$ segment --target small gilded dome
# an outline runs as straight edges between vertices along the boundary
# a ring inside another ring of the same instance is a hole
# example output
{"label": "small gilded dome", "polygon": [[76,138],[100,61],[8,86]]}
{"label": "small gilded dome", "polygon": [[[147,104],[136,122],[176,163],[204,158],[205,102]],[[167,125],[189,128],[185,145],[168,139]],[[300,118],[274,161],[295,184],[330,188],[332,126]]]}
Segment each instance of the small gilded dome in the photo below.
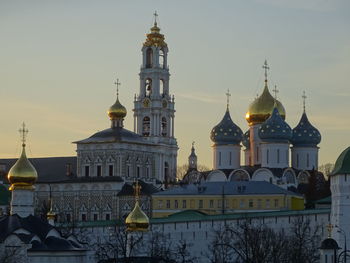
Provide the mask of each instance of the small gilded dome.
{"label": "small gilded dome", "polygon": [[37,171],[27,158],[25,150],[25,144],[23,144],[22,147],[22,153],[20,157],[8,172],[8,179],[11,184],[10,190],[18,189],[22,189],[33,190],[34,188],[33,184],[35,183],[38,177]]}
{"label": "small gilded dome", "polygon": [[212,129],[210,137],[213,142],[217,145],[228,144],[235,144],[239,145],[242,140],[242,131],[232,120],[228,108],[223,118],[219,124],[218,124]]}
{"label": "small gilded dome", "polygon": [[244,145],[246,149],[250,149],[250,130],[247,130],[244,134],[242,140],[243,147]]}
{"label": "small gilded dome", "polygon": [[280,115],[278,111],[277,107],[273,107],[272,115],[260,126],[259,129],[258,133],[260,138],[263,142],[288,142],[291,140],[292,136],[292,130],[290,127],[283,119]]}
{"label": "small gilded dome", "polygon": [[156,21],[151,29],[151,33],[147,34],[147,38],[144,44],[144,46],[148,47],[152,46],[161,47],[167,47],[167,45],[165,41],[164,35],[160,33],[160,28],[158,27]]}
{"label": "small gilded dome", "polygon": [[[251,125],[262,123],[268,119],[269,118],[274,107],[275,100],[271,94],[270,93],[267,84],[265,84],[265,87],[262,94],[251,103],[249,107],[248,111],[246,114],[246,119],[250,126]],[[284,120],[286,115],[283,105],[277,100],[276,99],[277,108],[280,115]]]}
{"label": "small gilded dome", "polygon": [[127,111],[125,107],[119,102],[119,98],[117,96],[117,99],[115,103],[109,108],[108,112],[107,112],[110,119],[111,120],[116,120],[125,118]]}
{"label": "small gilded dome", "polygon": [[127,231],[147,231],[149,226],[149,219],[147,215],[143,212],[139,205],[139,201],[137,199],[134,208],[127,217],[125,221],[127,227]]}
{"label": "small gilded dome", "polygon": [[306,146],[316,147],[321,141],[321,135],[319,131],[310,123],[307,116],[305,112],[304,112],[297,126],[293,129],[293,133],[292,142],[293,146]]}

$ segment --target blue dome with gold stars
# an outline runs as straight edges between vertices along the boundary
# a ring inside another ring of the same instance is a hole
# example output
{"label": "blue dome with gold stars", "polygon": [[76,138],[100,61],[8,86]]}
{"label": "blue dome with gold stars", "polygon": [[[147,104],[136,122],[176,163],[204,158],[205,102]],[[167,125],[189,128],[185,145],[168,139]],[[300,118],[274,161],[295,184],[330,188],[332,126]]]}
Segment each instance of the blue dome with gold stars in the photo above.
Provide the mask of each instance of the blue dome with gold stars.
{"label": "blue dome with gold stars", "polygon": [[250,130],[247,130],[244,134],[242,140],[243,147],[244,145],[246,149],[250,149]]}
{"label": "blue dome with gold stars", "polygon": [[288,124],[283,120],[279,113],[277,108],[275,106],[270,117],[260,126],[258,134],[259,134],[260,139],[264,142],[288,142],[291,140],[292,136],[292,130]]}
{"label": "blue dome with gold stars", "polygon": [[321,135],[319,131],[310,123],[307,116],[305,112],[304,112],[297,126],[293,129],[293,133],[292,142],[293,146],[306,147],[316,147],[321,141]]}
{"label": "blue dome with gold stars", "polygon": [[228,108],[223,118],[219,124],[218,124],[212,129],[210,137],[213,142],[217,145],[234,144],[239,145],[242,140],[243,131],[232,121]]}

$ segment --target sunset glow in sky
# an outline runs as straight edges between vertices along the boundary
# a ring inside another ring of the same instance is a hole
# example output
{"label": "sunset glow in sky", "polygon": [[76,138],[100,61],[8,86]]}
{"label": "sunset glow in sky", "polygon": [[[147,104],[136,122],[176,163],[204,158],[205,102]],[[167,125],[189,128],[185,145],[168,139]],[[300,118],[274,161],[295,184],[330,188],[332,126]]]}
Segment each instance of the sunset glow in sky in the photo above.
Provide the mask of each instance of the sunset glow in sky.
{"label": "sunset glow in sky", "polygon": [[306,109],[310,122],[321,131],[322,137],[320,148],[320,164],[334,162],[343,149],[350,146],[350,0],[308,0],[194,1],[67,1],[0,1],[0,133],[1,143],[0,158],[17,157],[20,149],[20,139],[18,130],[24,120],[29,130],[28,145],[28,157],[63,156],[75,155],[75,146],[72,142],[88,137],[97,131],[108,128],[110,124],[106,111],[114,103],[116,90],[113,83],[117,77],[122,84],[120,88],[120,101],[129,110],[125,122],[125,128],[133,131],[133,96],[139,89],[139,73],[141,61],[141,49],[145,36],[152,24],[154,10],[159,14],[159,25],[169,47],[170,93],[174,94],[176,106],[175,131],[179,147],[178,164],[186,163],[193,140],[200,163],[212,168],[212,155],[210,131],[222,118],[226,108],[225,94],[228,88],[232,94],[230,108],[232,119],[245,132],[248,128],[245,116],[248,106],[263,89],[263,63],[266,58],[270,67],[269,76],[270,92],[276,84],[279,90],[278,97],[286,109],[286,120],[293,129],[298,122],[302,112],[302,91],[307,92]]}

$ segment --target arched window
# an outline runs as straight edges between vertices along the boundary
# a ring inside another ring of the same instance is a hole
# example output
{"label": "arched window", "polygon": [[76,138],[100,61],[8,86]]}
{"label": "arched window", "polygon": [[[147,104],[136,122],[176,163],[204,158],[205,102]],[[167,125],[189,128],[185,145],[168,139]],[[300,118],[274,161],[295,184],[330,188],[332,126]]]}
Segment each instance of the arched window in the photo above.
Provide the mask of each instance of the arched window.
{"label": "arched window", "polygon": [[152,68],[153,64],[153,52],[152,48],[148,48],[146,52],[146,68]]}
{"label": "arched window", "polygon": [[164,87],[164,80],[162,79],[160,79],[160,91],[162,91],[162,96],[164,97],[166,94]]}
{"label": "arched window", "polygon": [[142,131],[143,136],[149,136],[150,134],[150,118],[147,116],[143,118]]}
{"label": "arched window", "polygon": [[149,97],[151,95],[152,91],[152,79],[148,79],[150,78],[146,79],[145,84],[145,88],[146,92],[145,92],[147,97]]}
{"label": "arched window", "polygon": [[161,132],[162,136],[167,136],[167,119],[164,117],[162,117],[162,121],[161,128],[162,128]]}
{"label": "arched window", "polygon": [[159,54],[159,64],[160,68],[164,68],[165,67],[164,62],[165,62],[164,57],[164,53],[163,49],[160,49]]}
{"label": "arched window", "polygon": [[169,182],[169,166],[168,162],[165,162],[164,165],[164,178],[165,182]]}

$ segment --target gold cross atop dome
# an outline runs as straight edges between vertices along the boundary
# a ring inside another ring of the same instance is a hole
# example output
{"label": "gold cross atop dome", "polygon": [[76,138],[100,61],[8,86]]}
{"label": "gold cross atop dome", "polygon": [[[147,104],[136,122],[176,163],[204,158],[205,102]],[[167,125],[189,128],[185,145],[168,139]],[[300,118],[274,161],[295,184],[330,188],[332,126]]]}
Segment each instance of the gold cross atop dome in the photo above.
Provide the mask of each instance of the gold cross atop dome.
{"label": "gold cross atop dome", "polygon": [[265,71],[265,75],[264,73],[265,77],[265,84],[267,81],[267,72],[270,68],[267,63],[267,62],[266,58],[264,64],[262,67]]}
{"label": "gold cross atop dome", "polygon": [[230,97],[231,95],[229,89],[228,89],[226,93],[227,99],[227,111],[229,108]]}
{"label": "gold cross atop dome", "polygon": [[21,129],[19,129],[19,132],[21,136],[22,145],[24,148],[26,141],[26,137],[29,131],[28,130],[27,128],[26,130],[26,126],[24,122],[23,121]]}
{"label": "gold cross atop dome", "polygon": [[117,80],[113,83],[116,85],[117,89],[117,99],[119,96],[119,87],[121,84],[119,81],[118,77]]}
{"label": "gold cross atop dome", "polygon": [[306,105],[306,99],[307,97],[304,90],[303,93],[302,97],[303,101],[303,110],[305,113],[305,107],[306,109],[305,103]]}
{"label": "gold cross atop dome", "polygon": [[154,15],[154,24],[156,27],[157,23],[157,19],[158,15],[156,10],[153,15]]}
{"label": "gold cross atop dome", "polygon": [[276,84],[273,90],[272,90],[274,93],[274,98],[277,99],[277,93],[280,91],[277,89],[277,85]]}

